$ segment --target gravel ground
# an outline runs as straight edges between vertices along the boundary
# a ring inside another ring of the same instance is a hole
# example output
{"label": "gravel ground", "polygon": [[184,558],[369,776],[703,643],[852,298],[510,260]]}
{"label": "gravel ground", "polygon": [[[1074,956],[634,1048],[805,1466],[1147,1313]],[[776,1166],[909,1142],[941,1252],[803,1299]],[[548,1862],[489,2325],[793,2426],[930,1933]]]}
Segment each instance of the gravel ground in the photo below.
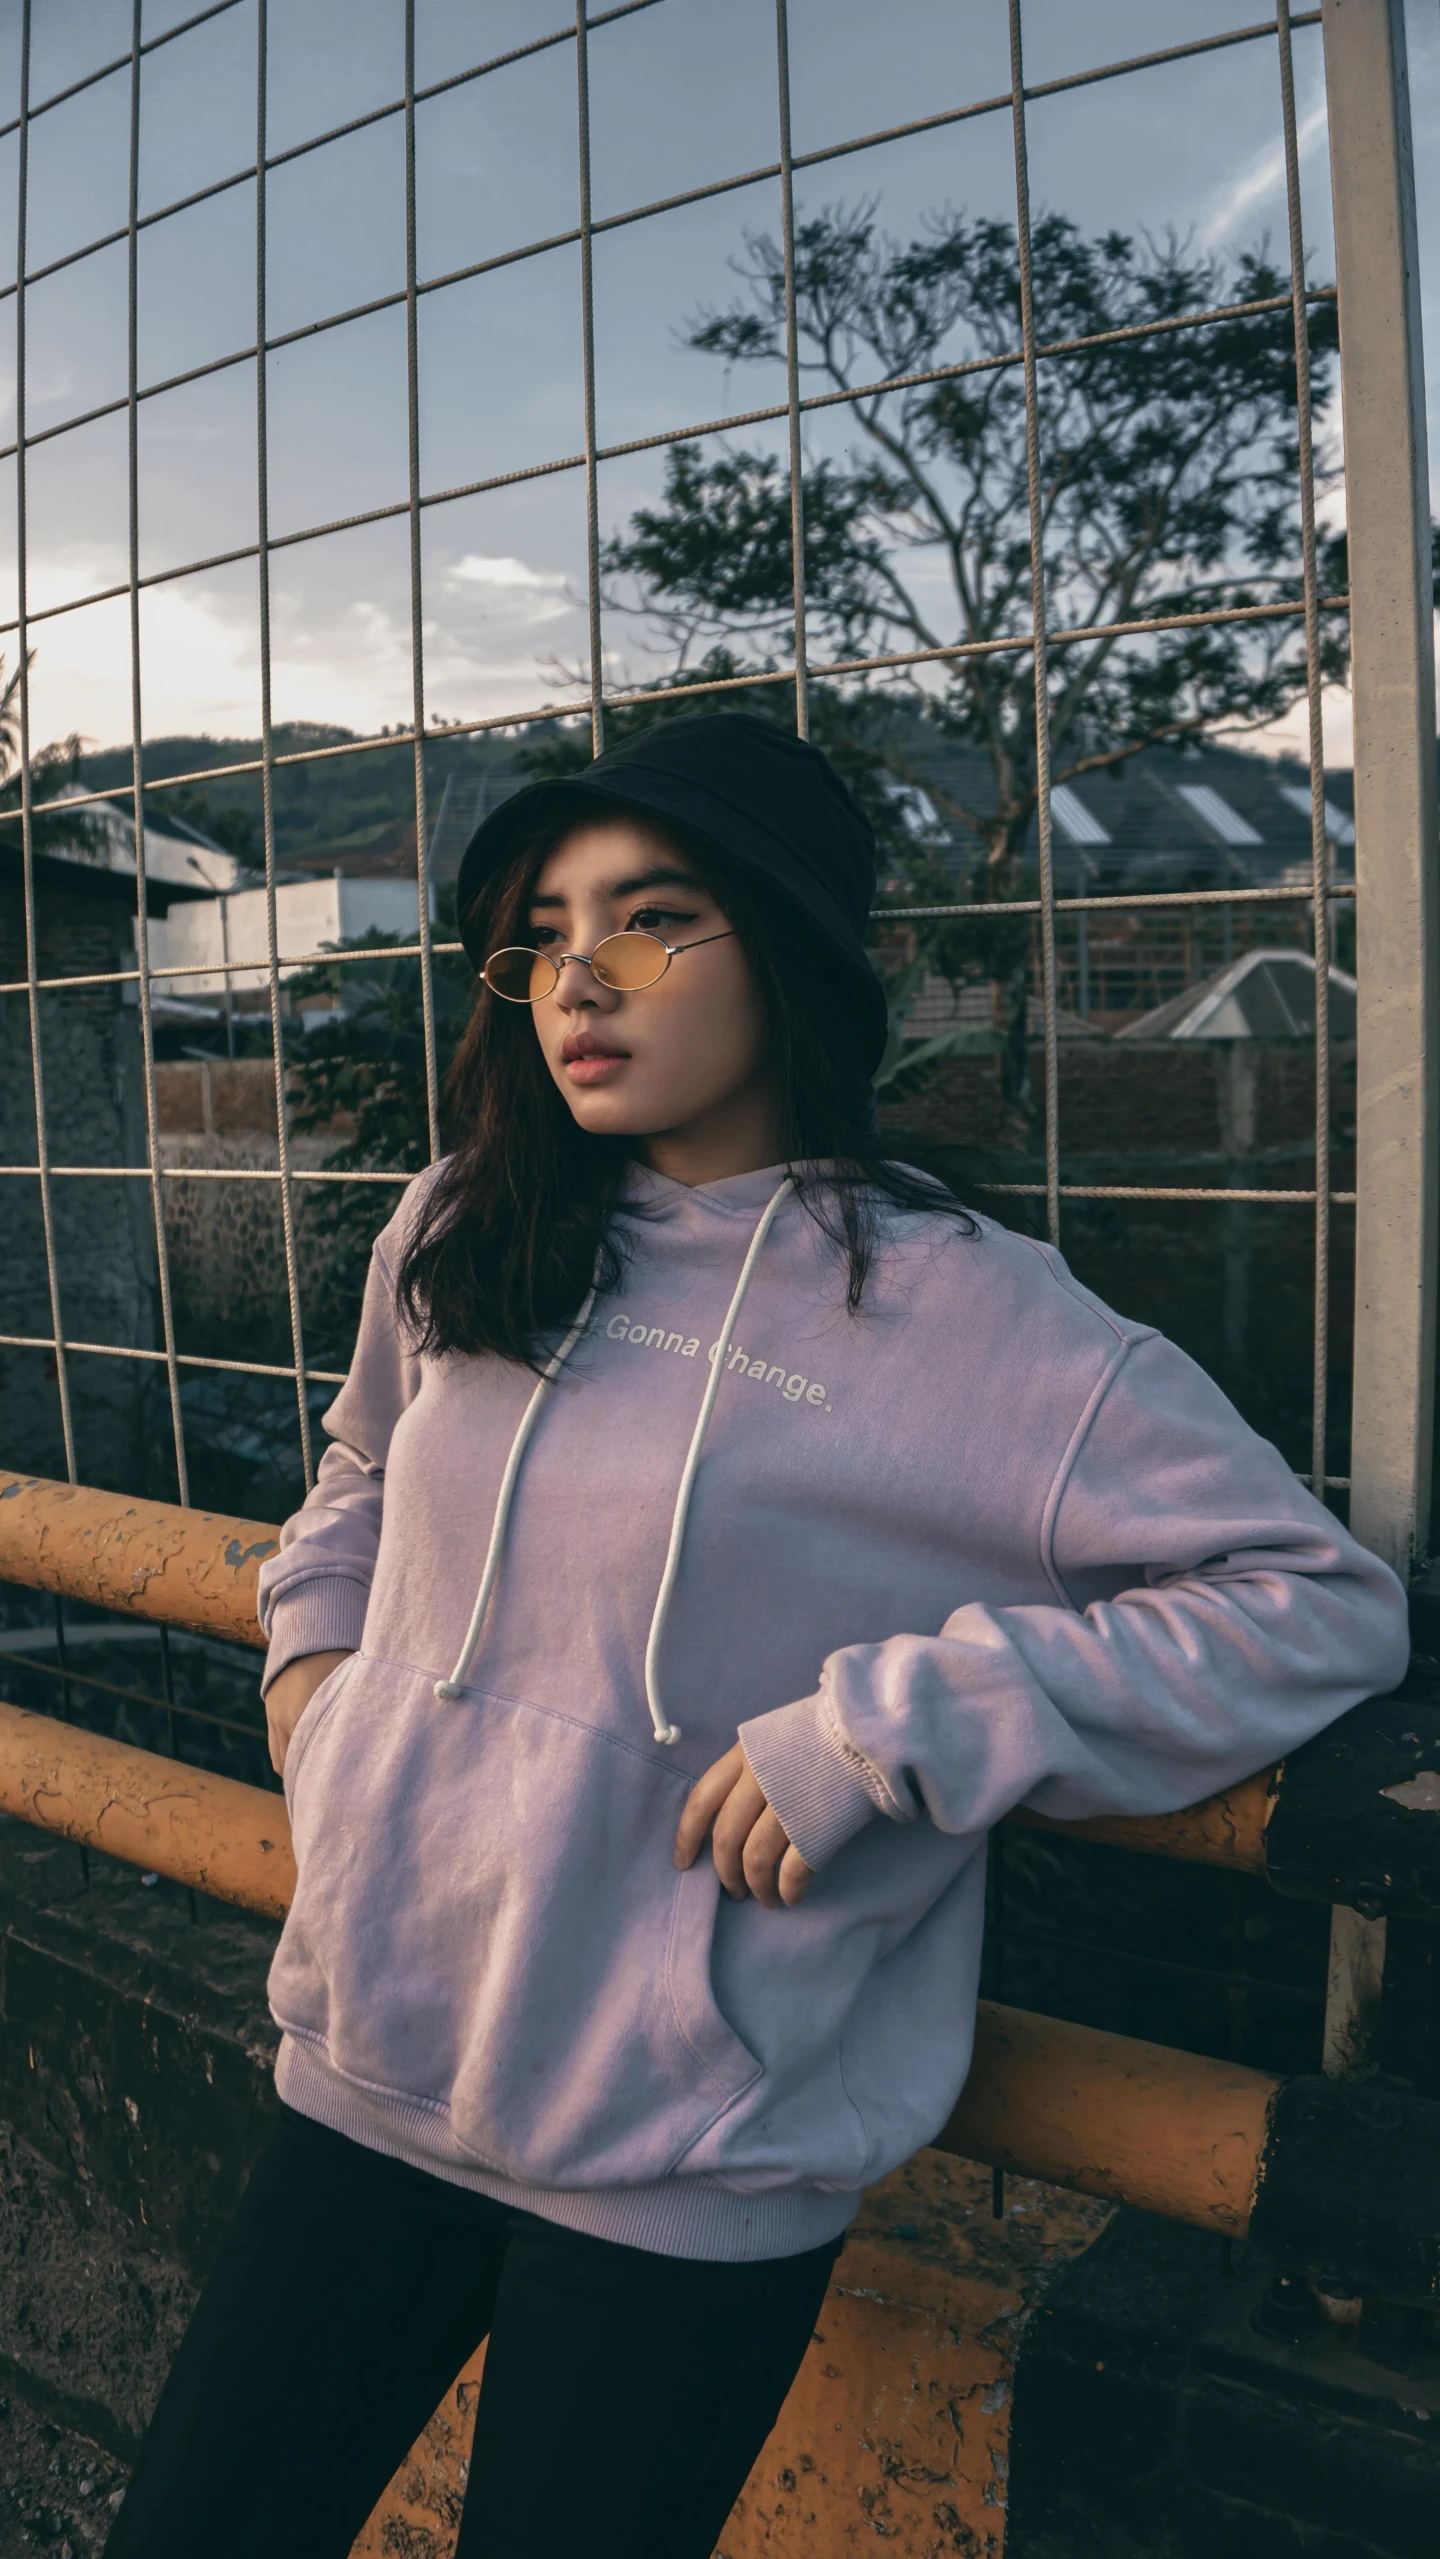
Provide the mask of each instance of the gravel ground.
{"label": "gravel ground", "polygon": [[122,2464],[93,2443],[38,2417],[12,2394],[0,2401],[0,2559],[32,2559],[40,2551],[54,2559],[76,2559],[101,2551],[128,2476]]}

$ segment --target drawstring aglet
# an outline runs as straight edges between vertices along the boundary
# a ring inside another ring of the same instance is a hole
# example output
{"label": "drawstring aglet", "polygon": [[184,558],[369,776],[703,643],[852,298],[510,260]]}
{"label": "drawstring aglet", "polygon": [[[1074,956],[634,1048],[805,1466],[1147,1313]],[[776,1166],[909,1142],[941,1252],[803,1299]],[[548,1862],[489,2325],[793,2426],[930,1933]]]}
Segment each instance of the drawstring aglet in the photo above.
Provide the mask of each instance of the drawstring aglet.
{"label": "drawstring aglet", "polygon": [[451,1679],[445,1679],[434,1684],[433,1695],[438,1702],[454,1702],[459,1700],[463,1693],[461,1684]]}
{"label": "drawstring aglet", "polygon": [[656,1738],[661,1744],[671,1745],[677,1742],[682,1737],[680,1728],[671,1724],[656,1733]]}

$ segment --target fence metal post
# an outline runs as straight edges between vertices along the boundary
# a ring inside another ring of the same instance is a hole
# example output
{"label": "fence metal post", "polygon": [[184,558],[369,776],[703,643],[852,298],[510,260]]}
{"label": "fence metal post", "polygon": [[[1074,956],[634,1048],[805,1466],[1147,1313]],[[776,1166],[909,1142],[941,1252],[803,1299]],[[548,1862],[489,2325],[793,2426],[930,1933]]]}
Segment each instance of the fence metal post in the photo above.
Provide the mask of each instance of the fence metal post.
{"label": "fence metal post", "polygon": [[[1431,1491],[1437,1219],[1437,828],[1432,574],[1415,199],[1402,0],[1324,0],[1323,21],[1339,303],[1351,610],[1357,887],[1358,1063],[1354,1386],[1350,1518],[1355,1533],[1406,1578],[1427,1547]],[[1333,1917],[1325,2067],[1340,2073],[1365,2068],[1384,1966],[1384,1924],[1337,1907]]]}

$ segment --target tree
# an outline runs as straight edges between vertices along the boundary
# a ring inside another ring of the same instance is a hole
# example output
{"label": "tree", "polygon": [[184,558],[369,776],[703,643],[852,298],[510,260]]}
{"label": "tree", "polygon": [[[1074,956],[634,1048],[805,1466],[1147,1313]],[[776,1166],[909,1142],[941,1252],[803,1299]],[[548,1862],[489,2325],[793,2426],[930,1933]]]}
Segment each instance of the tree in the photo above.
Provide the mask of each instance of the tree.
{"label": "tree", "polygon": [[[993,788],[982,804],[964,805],[926,785],[963,836],[964,894],[992,903],[1016,895],[1037,794],[1032,652],[1003,644],[1031,626],[1031,552],[1017,242],[1010,225],[943,213],[903,245],[877,230],[873,205],[828,209],[798,228],[795,308],[803,389],[861,394],[842,407],[856,434],[846,454],[810,460],[802,479],[810,654],[850,658],[979,642],[984,653],[900,678],[923,696],[927,723],[985,755]],[[1300,594],[1296,371],[1287,279],[1260,253],[1245,254],[1228,280],[1215,260],[1115,232],[1086,239],[1066,216],[1046,214],[1032,235],[1037,343],[1072,347],[1038,364],[1040,482],[1048,627],[1094,633],[1096,625],[1291,600]],[[604,553],[614,604],[648,616],[683,670],[716,644],[787,655],[794,649],[788,472],[770,452],[672,447],[661,503],[640,509]],[[1111,767],[1154,743],[1275,718],[1305,687],[1303,630],[1289,619],[1051,644],[1048,727],[1055,781]],[[691,321],[687,343],[732,365],[785,365],[784,263],[774,239],[752,234],[736,267],[744,289],[730,308]],[[1018,935],[995,919],[988,963],[1004,981],[1012,1095],[1023,1095],[1025,967]],[[1317,305],[1310,319],[1313,406],[1322,420],[1331,394],[1337,332],[1333,304]],[[1088,345],[1099,334],[1146,329],[1221,305],[1278,300],[1282,309]],[[1344,672],[1343,624],[1326,626],[1324,673]],[[914,781],[902,727],[889,756],[897,781]]]}
{"label": "tree", "polygon": [[[1033,236],[1038,342],[1074,347],[1039,363],[1040,464],[1049,627],[1081,630],[1114,620],[1153,625],[1137,638],[1091,638],[1052,647],[1049,727],[1055,780],[1104,769],[1156,742],[1276,717],[1304,686],[1303,636],[1296,620],[1163,631],[1165,618],[1212,607],[1294,600],[1300,591],[1295,363],[1287,280],[1257,252],[1226,278],[1215,261],[1113,232],[1088,240],[1064,216],[1045,215]],[[864,205],[825,211],[799,228],[795,278],[804,388],[861,395],[830,413],[852,421],[850,444],[807,463],[803,490],[810,655],[844,657],[1009,640],[1030,626],[1031,566],[1017,247],[1013,228],[945,213],[903,245],[883,236]],[[1033,657],[1026,646],[1001,647],[921,673],[811,684],[811,726],[871,815],[882,850],[882,900],[900,905],[971,898],[983,911],[961,923],[884,931],[878,952],[897,1024],[885,1073],[900,1067],[903,1009],[926,970],[991,976],[1016,1122],[1026,1108],[1026,927],[1003,910],[1020,888],[1036,796]],[[761,448],[672,447],[661,502],[640,509],[603,555],[611,606],[640,613],[662,638],[670,666],[644,702],[607,713],[611,742],[638,724],[738,700],[793,726],[794,686],[784,678],[741,694],[694,687],[785,665],[793,653],[790,495],[785,467]],[[350,1114],[356,1134],[330,1161],[335,1168],[423,1163],[426,1153],[417,963],[377,963],[362,994],[349,971],[319,970],[308,985],[347,987],[346,1009],[288,1050],[301,1129]],[[773,239],[748,239],[735,304],[691,321],[688,342],[730,364],[784,367],[784,261]],[[938,733],[984,754],[992,787],[971,806],[940,792],[920,752]],[[589,761],[589,722],[563,718],[517,758],[530,773],[570,773]],[[336,1299],[353,1298],[369,1209],[333,1202]],[[1322,421],[1332,390],[1335,311],[1322,303],[1310,316],[1313,398]],[[1072,342],[1185,319],[1228,300],[1283,308],[1096,346]],[[464,1012],[464,986],[443,986],[442,1058]],[[961,838],[961,854],[928,822],[918,783]],[[1322,577],[1343,584],[1343,537],[1328,545]],[[1344,672],[1342,625],[1326,640],[1325,673]]]}
{"label": "tree", "polygon": [[[82,741],[76,732],[33,751],[28,765],[32,809],[31,842],[36,852],[63,848],[84,853],[97,849],[102,832],[89,810],[66,811],[62,797],[81,786],[80,763]],[[23,803],[20,749],[21,717],[19,664],[6,676],[4,657],[0,655],[0,815],[11,820],[12,831],[4,840],[17,851],[21,840],[18,819]],[[35,664],[33,649],[26,659],[27,670]]]}
{"label": "tree", "polygon": [[4,675],[4,658],[0,656],[0,707],[0,776],[8,776],[18,759],[20,724],[20,688],[21,670],[18,664],[8,675]]}

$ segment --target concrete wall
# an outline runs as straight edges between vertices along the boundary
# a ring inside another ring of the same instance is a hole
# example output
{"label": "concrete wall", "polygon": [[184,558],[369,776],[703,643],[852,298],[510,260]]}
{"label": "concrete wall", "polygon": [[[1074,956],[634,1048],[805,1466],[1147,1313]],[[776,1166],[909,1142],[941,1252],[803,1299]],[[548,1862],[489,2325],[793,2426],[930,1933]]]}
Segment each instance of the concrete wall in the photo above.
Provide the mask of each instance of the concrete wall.
{"label": "concrete wall", "polygon": [[1440,2335],[1404,2335],[1402,2313],[1388,2335],[1327,2317],[1315,2293],[1196,2231],[1129,2212],[1118,2214],[1091,2253],[1064,2266],[1027,2328],[1018,2360],[1009,2451],[1011,2476],[1005,2559],[1431,2559],[1440,2541]]}

